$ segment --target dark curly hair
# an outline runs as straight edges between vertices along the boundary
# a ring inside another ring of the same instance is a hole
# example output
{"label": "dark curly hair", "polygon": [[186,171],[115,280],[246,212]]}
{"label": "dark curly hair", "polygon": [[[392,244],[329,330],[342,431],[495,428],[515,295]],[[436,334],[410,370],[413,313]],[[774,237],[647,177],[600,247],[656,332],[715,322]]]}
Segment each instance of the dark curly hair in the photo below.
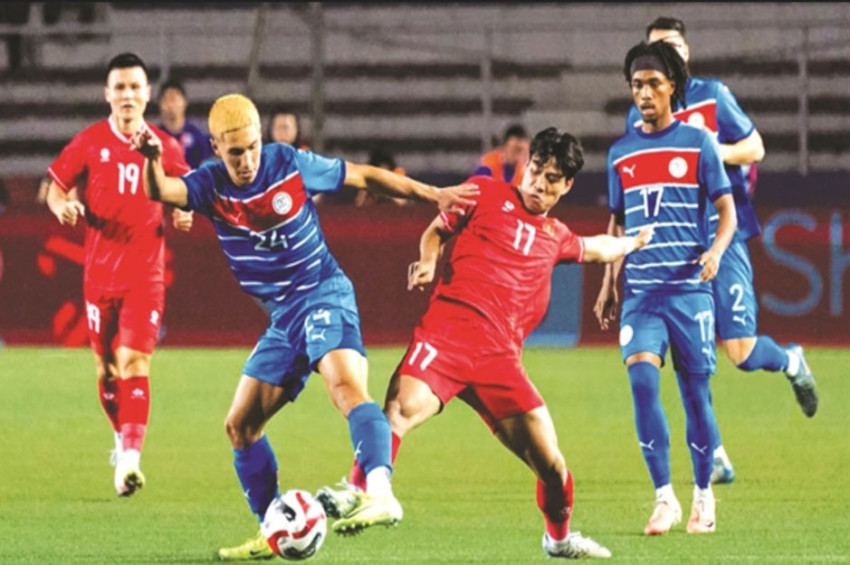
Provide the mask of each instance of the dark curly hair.
{"label": "dark curly hair", "polygon": [[651,43],[641,42],[630,49],[626,56],[623,70],[627,83],[631,84],[632,79],[631,66],[636,59],[642,56],[651,56],[657,58],[664,68],[664,73],[675,85],[672,97],[674,103],[678,103],[677,107],[685,108],[685,90],[689,73],[687,65],[673,46],[663,41]]}

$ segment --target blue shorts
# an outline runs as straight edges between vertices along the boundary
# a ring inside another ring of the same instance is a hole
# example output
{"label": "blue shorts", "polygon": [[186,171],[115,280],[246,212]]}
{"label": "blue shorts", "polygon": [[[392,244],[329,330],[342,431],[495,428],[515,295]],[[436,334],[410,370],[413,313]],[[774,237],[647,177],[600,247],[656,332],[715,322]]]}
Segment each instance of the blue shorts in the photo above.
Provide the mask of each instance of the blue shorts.
{"label": "blue shorts", "polygon": [[653,353],[659,356],[663,362],[669,345],[674,366],[678,371],[693,374],[713,374],[716,367],[716,356],[713,297],[705,292],[671,294],[647,293],[627,295],[622,306],[619,338],[623,361],[633,354],[644,352]]}
{"label": "blue shorts", "polygon": [[353,288],[347,277],[339,276],[326,280],[306,297],[269,308],[271,320],[270,325],[258,342],[243,368],[243,375],[287,389],[288,400],[294,400],[302,390],[308,378],[324,355],[337,349],[353,349],[366,356],[361,333],[359,314],[357,309]]}
{"label": "blue shorts", "polygon": [[721,259],[719,270],[712,284],[716,308],[716,317],[717,333],[721,340],[743,338],[756,336],[758,306],[753,283],[753,272],[746,242],[733,241]]}

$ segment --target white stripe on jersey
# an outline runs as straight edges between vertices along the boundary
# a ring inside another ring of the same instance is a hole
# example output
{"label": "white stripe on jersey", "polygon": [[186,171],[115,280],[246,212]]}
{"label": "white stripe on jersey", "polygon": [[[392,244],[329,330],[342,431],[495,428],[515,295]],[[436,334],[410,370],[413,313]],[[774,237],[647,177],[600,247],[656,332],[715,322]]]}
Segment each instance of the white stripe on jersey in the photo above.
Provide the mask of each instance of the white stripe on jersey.
{"label": "white stripe on jersey", "polygon": [[299,260],[282,266],[282,268],[286,268],[298,265],[306,261],[311,257],[319,252],[325,248],[325,243],[320,244],[315,250],[305,257]]}
{"label": "white stripe on jersey", "polygon": [[700,279],[695,279],[672,281],[668,281],[657,279],[628,279],[628,284],[690,284],[698,284],[702,282]]}
{"label": "white stripe on jersey", "polygon": [[317,281],[317,282],[296,287],[295,291],[306,290],[310,289],[319,285],[321,281]]}
{"label": "white stripe on jersey", "polygon": [[645,149],[629,153],[621,157],[613,162],[613,165],[617,165],[624,160],[638,155],[665,152],[692,153],[698,153],[702,150],[699,148],[667,147],[659,147],[657,148]]}
{"label": "white stripe on jersey", "polygon": [[[689,222],[659,222],[652,224],[655,229],[667,227],[683,227],[696,228],[698,224]],[[639,232],[644,226],[639,226],[637,227],[630,228],[625,231],[626,234]]]}
{"label": "white stripe on jersey", "polygon": [[715,215],[713,215],[709,217],[709,221],[718,221],[719,219],[719,214]]}
{"label": "white stripe on jersey", "polygon": [[664,262],[650,263],[635,265],[630,264],[626,265],[626,269],[646,269],[656,267],[668,267],[686,265],[694,264],[698,261],[693,260],[691,261],[678,261]]}
{"label": "white stripe on jersey", "polygon": [[644,246],[642,249],[646,250],[649,249],[667,247],[696,247],[700,245],[696,242],[691,242],[675,241],[673,242],[656,243]]}
{"label": "white stripe on jersey", "polygon": [[313,230],[298,243],[291,247],[291,251],[297,249],[308,242],[315,233],[316,235],[317,229],[318,231],[318,226],[314,226]]}
{"label": "white stripe on jersey", "polygon": [[315,261],[306,267],[306,269],[311,269],[321,264],[321,260],[317,260]]}
{"label": "white stripe on jersey", "polygon": [[273,286],[287,286],[293,283],[290,281],[285,281],[269,283],[270,282],[250,281],[239,281],[239,284],[243,286],[260,286],[264,285]]}
{"label": "white stripe on jersey", "polygon": [[698,189],[700,184],[680,183],[672,183],[668,184],[654,183],[638,185],[624,189],[624,192],[628,192],[641,189],[648,188],[656,188],[662,186],[666,189],[675,189],[679,188],[688,189]]}
{"label": "white stripe on jersey", "polygon": [[[677,208],[698,209],[698,204],[678,203],[664,203],[662,202],[660,206],[663,208]],[[638,211],[645,211],[645,205],[639,205],[625,210],[625,215]]]}

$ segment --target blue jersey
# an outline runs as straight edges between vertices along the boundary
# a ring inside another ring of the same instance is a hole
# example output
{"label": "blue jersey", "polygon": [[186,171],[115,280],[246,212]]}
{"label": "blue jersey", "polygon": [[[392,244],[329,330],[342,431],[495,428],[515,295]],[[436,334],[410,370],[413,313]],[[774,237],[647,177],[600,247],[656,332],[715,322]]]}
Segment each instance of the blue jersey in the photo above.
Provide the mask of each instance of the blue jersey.
{"label": "blue jersey", "polygon": [[184,126],[180,131],[174,132],[165,127],[165,125],[160,125],[159,127],[176,139],[180,144],[184,151],[184,156],[188,165],[193,169],[197,168],[205,161],[213,156],[210,140],[210,136],[202,131],[188,120],[184,122]]}
{"label": "blue jersey", "polygon": [[[686,107],[674,111],[674,118],[696,127],[702,128],[712,134],[720,144],[733,144],[749,136],[755,129],[753,122],[740,107],[734,95],[724,83],[715,79],[691,77],[687,82],[685,95]],[[761,229],[750,198],[750,165],[725,165],[726,172],[731,182],[738,222],[735,240],[745,241],[761,233]],[[639,126],[642,122],[641,114],[633,103],[626,118],[627,130]],[[713,234],[717,226],[718,216],[714,211],[710,216]]]}
{"label": "blue jersey", "polygon": [[257,177],[249,186],[238,187],[233,184],[223,162],[210,162],[182,177],[188,189],[188,208],[200,212],[211,219],[223,251],[243,291],[271,305],[288,303],[306,295],[323,281],[343,273],[328,249],[311,196],[317,193],[338,191],[346,176],[345,163],[342,159],[331,159],[281,143],[263,145]]}
{"label": "blue jersey", "polygon": [[711,286],[698,280],[702,268],[698,263],[699,256],[709,247],[708,216],[710,202],[731,192],[729,180],[722,165],[716,143],[706,132],[674,120],[672,124],[661,132],[645,133],[638,129],[629,131],[612,145],[607,157],[609,210],[622,219],[627,235],[635,236],[644,225],[656,226],[652,242],[641,250],[626,257],[623,268],[626,292],[711,292]]}

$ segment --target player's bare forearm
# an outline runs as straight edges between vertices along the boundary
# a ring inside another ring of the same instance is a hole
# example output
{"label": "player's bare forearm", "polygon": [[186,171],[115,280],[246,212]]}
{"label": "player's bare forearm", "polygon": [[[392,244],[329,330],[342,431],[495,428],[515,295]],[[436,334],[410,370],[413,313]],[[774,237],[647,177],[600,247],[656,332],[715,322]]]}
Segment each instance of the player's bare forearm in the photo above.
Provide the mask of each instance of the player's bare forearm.
{"label": "player's bare forearm", "polygon": [[699,259],[699,264],[704,266],[699,278],[706,282],[711,280],[716,276],[722,256],[731,242],[737,227],[737,221],[735,205],[731,194],[726,194],[715,200],[714,204],[719,214],[718,226],[713,244]]}
{"label": "player's bare forearm", "polygon": [[167,203],[180,207],[185,207],[188,203],[188,191],[186,185],[180,178],[170,177],[166,175],[161,162],[161,156],[153,159],[148,158],[145,162],[144,188],[147,195],[150,199]]}
{"label": "player's bare forearm", "polygon": [[765,155],[765,151],[763,141],[758,131],[754,130],[749,136],[735,143],[720,145],[720,152],[723,162],[730,165],[744,165],[761,162]]}
{"label": "player's bare forearm", "polygon": [[61,224],[74,226],[80,217],[84,217],[85,213],[85,207],[79,199],[77,189],[73,188],[67,192],[60,187],[55,181],[51,181],[47,189],[46,202],[49,209],[56,217]]}
{"label": "player's bare forearm", "polygon": [[420,238],[420,256],[419,260],[409,265],[408,272],[408,290],[417,289],[422,290],[433,281],[435,275],[437,263],[442,253],[443,247],[447,239],[451,236],[439,215],[425,230]]}
{"label": "player's bare forearm", "polygon": [[652,238],[654,229],[651,224],[643,227],[636,236],[624,236],[600,235],[584,238],[585,251],[584,252],[584,262],[596,262],[611,263],[622,259],[625,255],[638,250],[647,245]]}
{"label": "player's bare forearm", "polygon": [[346,162],[346,175],[344,185],[360,190],[367,190],[390,196],[436,203],[441,210],[452,212],[463,212],[459,206],[476,204],[467,197],[478,195],[478,189],[473,185],[462,185],[440,189],[434,186],[426,184],[388,170],[373,166]]}

